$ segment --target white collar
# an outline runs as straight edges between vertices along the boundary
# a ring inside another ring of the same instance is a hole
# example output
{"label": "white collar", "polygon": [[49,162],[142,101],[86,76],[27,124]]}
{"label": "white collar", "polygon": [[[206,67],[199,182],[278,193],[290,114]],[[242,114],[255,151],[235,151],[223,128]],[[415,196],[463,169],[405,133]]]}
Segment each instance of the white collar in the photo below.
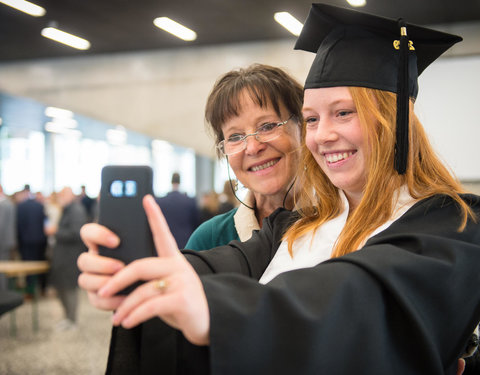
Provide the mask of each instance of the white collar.
{"label": "white collar", "polygon": [[[256,217],[254,209],[251,209],[242,204],[241,203],[234,215],[234,221],[236,229],[240,239],[242,242],[246,241],[251,238],[253,230],[259,230],[260,226]],[[253,208],[255,204],[255,199],[253,194],[250,190],[248,192],[244,200],[243,200],[245,204]]]}

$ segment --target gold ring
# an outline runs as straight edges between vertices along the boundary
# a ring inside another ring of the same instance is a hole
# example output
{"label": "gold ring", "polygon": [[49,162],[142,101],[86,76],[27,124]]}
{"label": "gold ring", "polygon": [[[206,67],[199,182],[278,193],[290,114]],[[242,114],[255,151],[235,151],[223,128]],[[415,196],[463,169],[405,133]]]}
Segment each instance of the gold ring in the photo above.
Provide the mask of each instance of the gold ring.
{"label": "gold ring", "polygon": [[166,289],[168,285],[166,280],[164,279],[155,280],[153,285],[155,289],[163,293]]}

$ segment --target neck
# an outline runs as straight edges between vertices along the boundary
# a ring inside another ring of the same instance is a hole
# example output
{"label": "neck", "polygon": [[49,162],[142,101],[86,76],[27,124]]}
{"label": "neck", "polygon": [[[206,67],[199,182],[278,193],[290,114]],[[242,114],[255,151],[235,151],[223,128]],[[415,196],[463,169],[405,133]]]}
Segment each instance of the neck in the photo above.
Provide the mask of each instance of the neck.
{"label": "neck", "polygon": [[362,198],[363,194],[363,193],[354,194],[345,192],[344,190],[344,192],[349,204],[349,214],[353,212],[359,204]]}
{"label": "neck", "polygon": [[[293,209],[293,198],[291,190],[288,195],[286,200],[285,197],[286,191],[281,191],[283,192],[273,195],[263,195],[254,193],[255,203],[255,214],[261,228],[263,219],[267,217],[274,212],[277,208],[284,207],[287,209]],[[285,207],[284,204],[284,198],[285,200]]]}

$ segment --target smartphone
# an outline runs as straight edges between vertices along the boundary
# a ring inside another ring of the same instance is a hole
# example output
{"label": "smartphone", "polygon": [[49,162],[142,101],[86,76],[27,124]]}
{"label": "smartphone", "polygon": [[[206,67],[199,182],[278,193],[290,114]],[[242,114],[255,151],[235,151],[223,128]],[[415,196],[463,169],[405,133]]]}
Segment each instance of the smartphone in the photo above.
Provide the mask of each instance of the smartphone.
{"label": "smartphone", "polygon": [[[114,232],[120,239],[120,245],[116,248],[99,247],[100,255],[118,259],[127,264],[139,258],[156,256],[152,235],[142,203],[143,197],[148,194],[153,194],[153,170],[148,166],[107,165],[102,169],[101,178],[101,185],[99,205],[99,224],[103,225]],[[134,285],[119,293],[126,294],[138,285]]]}

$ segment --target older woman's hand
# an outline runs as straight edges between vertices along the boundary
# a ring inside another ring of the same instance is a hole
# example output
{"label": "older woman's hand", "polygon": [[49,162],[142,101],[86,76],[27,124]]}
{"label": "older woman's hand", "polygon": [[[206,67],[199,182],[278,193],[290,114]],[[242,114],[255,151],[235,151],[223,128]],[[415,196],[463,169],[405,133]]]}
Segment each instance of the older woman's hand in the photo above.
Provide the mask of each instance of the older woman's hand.
{"label": "older woman's hand", "polygon": [[[119,291],[139,280],[149,281],[138,287],[125,298],[119,305],[113,318],[113,323],[128,328],[135,326],[153,317],[159,317],[173,327],[179,329],[190,342],[197,345],[207,345],[209,341],[210,319],[207,301],[202,284],[197,274],[179,250],[159,207],[151,196],[146,196],[143,201],[144,206],[152,232],[159,258],[145,258],[134,261],[117,272],[111,277],[92,283],[96,287],[103,284],[96,296],[102,301],[109,301]],[[103,263],[99,267],[102,272],[108,267],[112,267],[116,265]]]}
{"label": "older woman's hand", "polygon": [[115,310],[125,297],[123,296],[116,296],[105,298],[98,296],[97,292],[111,277],[115,273],[125,266],[121,261],[111,258],[98,255],[98,246],[101,245],[113,248],[118,246],[119,238],[105,227],[98,224],[91,223],[83,226],[80,233],[83,241],[88,248],[88,252],[82,253],[77,260],[77,264],[81,272],[78,281],[79,286],[88,292],[88,296],[91,304],[96,307],[103,310]]}

